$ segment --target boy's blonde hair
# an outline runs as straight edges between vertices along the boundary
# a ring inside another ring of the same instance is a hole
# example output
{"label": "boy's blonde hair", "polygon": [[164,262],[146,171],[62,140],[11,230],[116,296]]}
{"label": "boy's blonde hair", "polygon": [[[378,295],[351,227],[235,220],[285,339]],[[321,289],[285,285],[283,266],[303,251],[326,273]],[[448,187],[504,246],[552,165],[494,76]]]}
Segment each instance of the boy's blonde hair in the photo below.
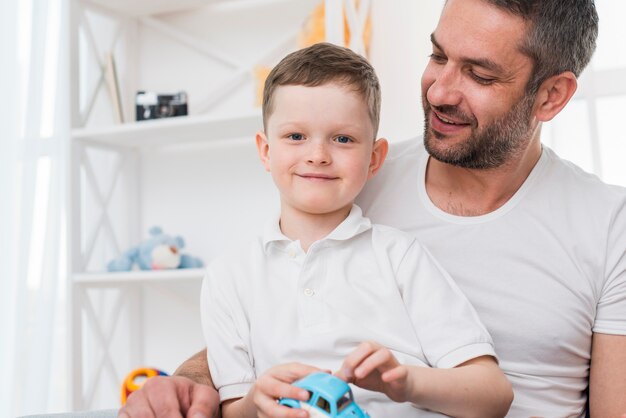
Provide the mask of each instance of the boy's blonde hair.
{"label": "boy's blonde hair", "polygon": [[374,140],[379,126],[381,97],[379,81],[371,64],[362,56],[347,48],[327,43],[318,43],[291,53],[281,60],[272,70],[265,81],[262,108],[264,127],[267,133],[267,121],[273,110],[273,96],[277,87],[285,85],[300,85],[310,87],[323,85],[331,82],[335,82],[352,88],[366,100],[368,106],[370,118],[374,129]]}

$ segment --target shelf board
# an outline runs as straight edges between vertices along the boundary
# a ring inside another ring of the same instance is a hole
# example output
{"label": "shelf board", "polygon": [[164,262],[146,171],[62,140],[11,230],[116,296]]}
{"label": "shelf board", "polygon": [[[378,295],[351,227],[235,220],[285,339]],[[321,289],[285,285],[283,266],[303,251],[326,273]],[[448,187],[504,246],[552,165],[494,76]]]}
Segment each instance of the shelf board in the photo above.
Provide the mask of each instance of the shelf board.
{"label": "shelf board", "polygon": [[73,280],[74,284],[90,285],[95,286],[113,286],[123,284],[144,284],[165,282],[186,281],[201,281],[204,276],[205,271],[202,267],[195,269],[180,269],[166,270],[144,271],[116,272],[87,273],[73,274]]}
{"label": "shelf board", "polygon": [[264,5],[270,3],[279,3],[293,0],[82,0],[82,2],[93,5],[117,14],[134,17],[146,16],[185,11],[196,9],[200,7],[214,5],[218,6],[237,7],[247,7],[257,5]]}
{"label": "shelf board", "polygon": [[135,122],[104,127],[73,129],[72,134],[75,139],[97,144],[118,146],[132,148],[150,148],[168,145],[177,145],[198,142],[208,143],[213,142],[220,143],[224,140],[240,138],[248,138],[251,142],[258,130],[262,129],[261,111],[237,117],[225,118],[218,118],[209,115],[191,116],[184,116]]}
{"label": "shelf board", "polygon": [[182,11],[199,7],[213,2],[216,0],[178,0],[174,1],[170,0],[88,0],[88,3],[95,4],[114,12],[129,16],[141,16]]}

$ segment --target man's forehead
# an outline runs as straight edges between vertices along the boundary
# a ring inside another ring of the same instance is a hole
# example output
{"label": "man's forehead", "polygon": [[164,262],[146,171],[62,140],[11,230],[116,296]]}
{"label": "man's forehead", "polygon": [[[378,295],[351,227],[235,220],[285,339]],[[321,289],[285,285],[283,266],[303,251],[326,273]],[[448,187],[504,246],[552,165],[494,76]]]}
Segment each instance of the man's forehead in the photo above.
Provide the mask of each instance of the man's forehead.
{"label": "man's forehead", "polygon": [[460,60],[475,64],[498,71],[503,71],[509,62],[529,59],[522,48],[528,24],[520,17],[512,14],[484,0],[448,0],[445,6],[437,26],[431,37],[432,44],[448,55],[453,55]]}
{"label": "man's forehead", "polygon": [[[467,63],[479,66],[494,72],[503,73],[507,70],[499,63],[495,60],[486,56],[477,56],[463,55],[459,57],[459,60]],[[430,39],[431,37],[431,43],[437,48],[445,52],[445,48],[441,45],[439,43],[436,38],[435,33],[432,33]]]}

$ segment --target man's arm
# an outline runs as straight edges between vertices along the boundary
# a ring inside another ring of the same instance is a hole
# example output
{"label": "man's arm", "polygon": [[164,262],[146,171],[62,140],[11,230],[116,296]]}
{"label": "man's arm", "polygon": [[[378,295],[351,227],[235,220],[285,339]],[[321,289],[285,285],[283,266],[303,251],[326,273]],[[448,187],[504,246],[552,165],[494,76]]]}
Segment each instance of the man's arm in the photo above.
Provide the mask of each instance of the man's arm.
{"label": "man's arm", "polygon": [[188,378],[197,383],[214,387],[209,371],[207,357],[207,350],[205,348],[188,359],[179,366],[174,373],[174,376],[182,376]]}
{"label": "man's arm", "polygon": [[180,418],[184,417],[197,418],[219,418],[220,414],[219,401],[219,396],[212,384],[207,362],[207,353],[205,348],[185,361],[175,372],[172,377],[158,376],[148,379],[142,387],[130,395],[125,405],[120,409],[118,418]]}
{"label": "man's arm", "polygon": [[591,416],[595,418],[612,417],[623,417],[626,412],[626,336],[594,333],[592,346],[589,399]]}

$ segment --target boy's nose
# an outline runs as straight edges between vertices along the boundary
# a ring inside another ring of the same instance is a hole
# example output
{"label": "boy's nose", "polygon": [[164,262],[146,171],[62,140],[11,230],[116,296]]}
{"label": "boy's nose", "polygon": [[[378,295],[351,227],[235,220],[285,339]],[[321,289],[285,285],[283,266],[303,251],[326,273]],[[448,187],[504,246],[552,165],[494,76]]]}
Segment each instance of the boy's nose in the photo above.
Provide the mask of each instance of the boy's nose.
{"label": "boy's nose", "polygon": [[322,165],[328,165],[331,161],[331,157],[327,145],[321,143],[313,145],[311,151],[308,156],[307,161],[309,164]]}

